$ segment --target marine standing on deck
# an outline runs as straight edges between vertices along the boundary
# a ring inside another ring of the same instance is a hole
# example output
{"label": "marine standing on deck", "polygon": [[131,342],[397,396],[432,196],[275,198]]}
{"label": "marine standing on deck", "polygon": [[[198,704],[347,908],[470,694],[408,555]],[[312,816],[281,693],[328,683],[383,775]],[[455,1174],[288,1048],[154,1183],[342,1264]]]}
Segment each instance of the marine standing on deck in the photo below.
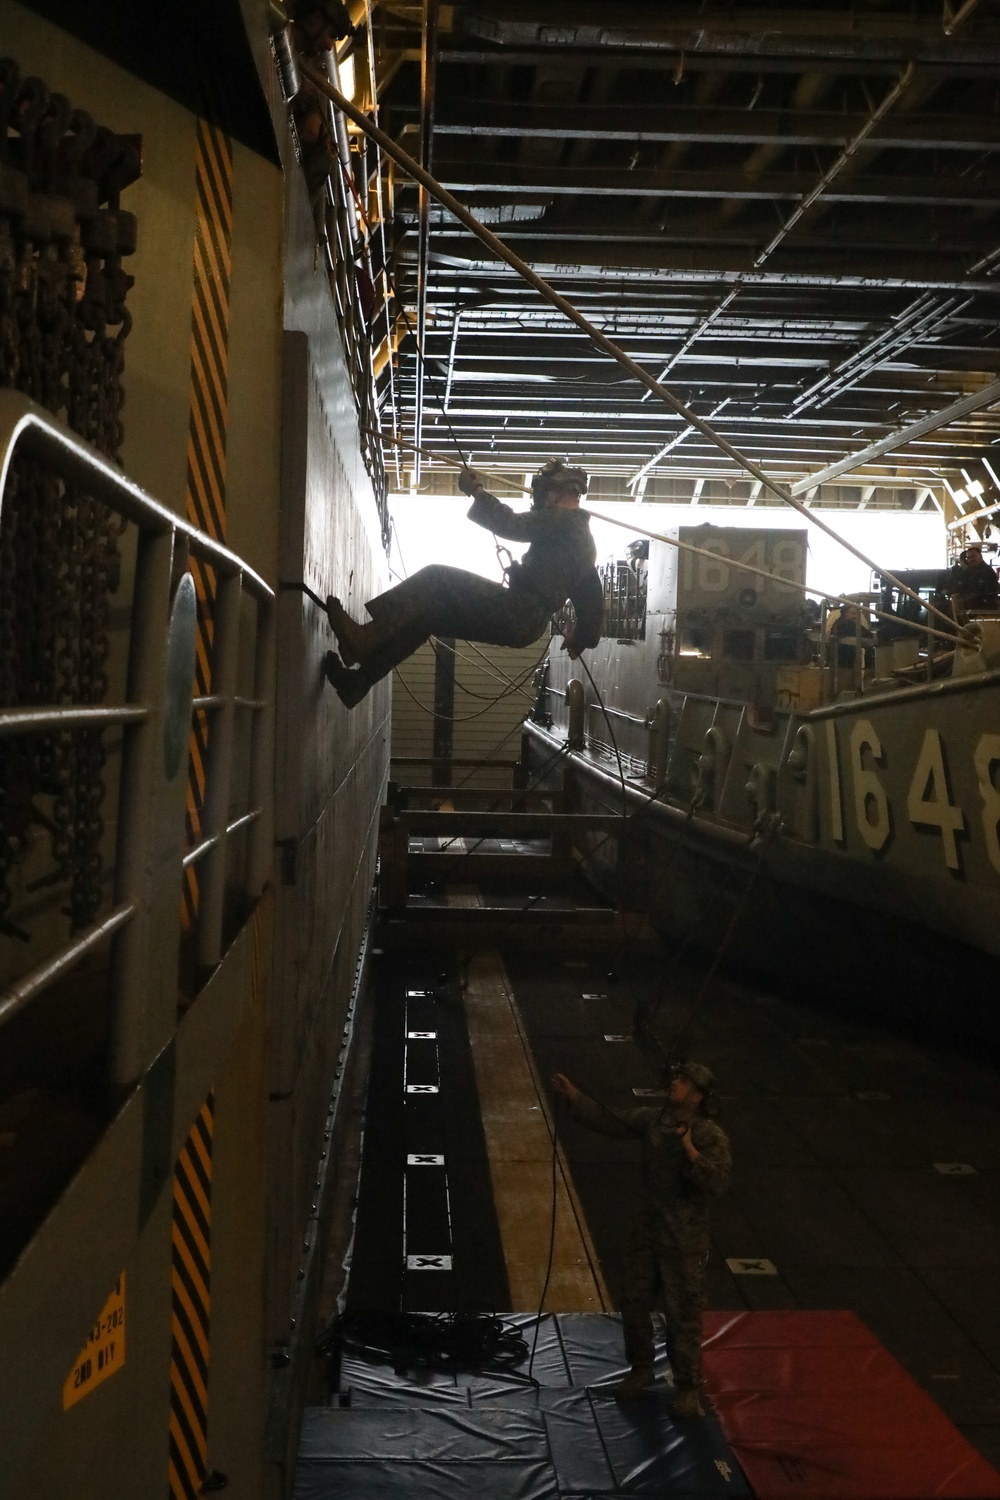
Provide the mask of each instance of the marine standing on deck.
{"label": "marine standing on deck", "polygon": [[626,1241],[621,1312],[626,1356],[632,1368],[614,1392],[620,1400],[635,1397],[654,1380],[654,1346],[651,1321],[658,1293],[662,1294],[666,1318],[666,1345],[675,1383],[674,1414],[681,1418],[704,1415],[699,1396],[702,1381],[701,1344],[702,1290],[709,1248],[708,1199],[725,1191],[731,1178],[731,1150],[726,1133],[710,1116],[715,1078],[707,1067],[688,1061],[672,1072],[667,1106],[615,1111],[593,1101],[561,1073],[553,1077],[553,1089],[568,1100],[570,1116],[591,1130],[617,1138],[637,1137],[642,1142],[642,1197],[633,1214]]}
{"label": "marine standing on deck", "polygon": [[432,564],[366,604],[372,623],[357,624],[333,595],[327,601],[328,618],[337,638],[340,656],[328,652],[325,673],[344,704],[351,708],[365,696],[372,685],[420,647],[431,634],[512,647],[528,646],[542,634],[550,617],[570,599],[576,614],[575,627],[565,635],[563,645],[573,659],[599,642],[603,620],[603,589],[595,567],[596,551],[590,529],[590,516],[578,506],[588,484],[585,472],[556,460],[545,465],[532,481],[533,505],[529,512],[516,512],[487,491],[475,470],[463,469],[458,485],[473,499],[468,518],[502,538],[531,544],[521,561],[508,566],[505,586],[468,571]]}

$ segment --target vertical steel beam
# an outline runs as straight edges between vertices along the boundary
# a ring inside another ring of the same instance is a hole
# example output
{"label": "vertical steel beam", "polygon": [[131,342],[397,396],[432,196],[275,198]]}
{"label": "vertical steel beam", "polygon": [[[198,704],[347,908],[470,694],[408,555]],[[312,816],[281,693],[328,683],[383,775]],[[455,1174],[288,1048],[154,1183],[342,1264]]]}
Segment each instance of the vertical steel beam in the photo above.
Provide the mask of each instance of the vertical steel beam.
{"label": "vertical steel beam", "polygon": [[249,804],[251,808],[261,807],[261,814],[249,828],[246,880],[246,894],[251,903],[259,898],[270,876],[273,843],[274,801],[273,791],[276,679],[276,610],[273,600],[257,599],[257,628],[253,696],[266,706],[256,711],[251,732],[251,750],[249,784]]}
{"label": "vertical steel beam", "polygon": [[[115,867],[115,907],[127,901],[136,904],[136,915],[115,938],[112,951],[110,1073],[114,1086],[125,1089],[136,1081],[156,1053],[160,1040],[148,1014],[151,1001],[149,979],[150,945],[153,940],[153,848],[155,823],[154,800],[161,781],[163,714],[166,677],[166,624],[169,612],[174,534],[142,530],[138,540],[127,675],[127,699],[150,708],[146,720],[124,727]],[[181,895],[178,875],[175,903],[179,911]]]}
{"label": "vertical steel beam", "polygon": [[[423,408],[425,377],[423,352],[425,348],[427,286],[429,262],[430,222],[430,193],[422,182],[419,188],[418,272],[417,279],[417,358],[414,417],[414,445],[417,450],[414,459],[414,484],[419,483],[420,475]],[[432,160],[432,141],[436,82],[439,0],[424,0],[424,12],[421,85],[420,162],[425,171],[430,172]]]}
{"label": "vertical steel beam", "polygon": [[221,961],[223,912],[227,858],[226,828],[228,819],[235,719],[235,696],[237,684],[241,577],[235,576],[220,577],[216,602],[211,678],[213,689],[224,701],[213,716],[209,734],[202,827],[203,837],[217,840],[204,857],[200,875],[200,904],[198,920],[198,964],[204,968],[214,967]]}

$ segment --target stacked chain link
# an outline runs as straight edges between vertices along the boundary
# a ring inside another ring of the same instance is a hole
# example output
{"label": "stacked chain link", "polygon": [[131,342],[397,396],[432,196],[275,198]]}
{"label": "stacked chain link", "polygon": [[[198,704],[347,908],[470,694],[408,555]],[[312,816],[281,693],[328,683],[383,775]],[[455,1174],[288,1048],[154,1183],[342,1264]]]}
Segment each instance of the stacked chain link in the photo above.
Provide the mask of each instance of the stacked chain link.
{"label": "stacked chain link", "polygon": [[[136,220],[119,207],[119,194],[141,171],[139,142],[96,125],[91,116],[35,77],[23,78],[15,61],[0,58],[0,384],[26,393],[113,460],[121,460],[124,347],[132,322],[125,301],[133,281],[121,261],[136,249]],[[119,522],[90,497],[57,479],[36,461],[15,456],[0,503],[0,707],[101,703],[107,692],[110,598],[120,585]],[[48,831],[53,864],[24,889],[64,886],[73,929],[92,921],[101,900],[105,749],[102,730],[64,731],[29,737],[0,738],[0,934],[28,939],[11,918],[11,866],[27,857],[33,827]]]}

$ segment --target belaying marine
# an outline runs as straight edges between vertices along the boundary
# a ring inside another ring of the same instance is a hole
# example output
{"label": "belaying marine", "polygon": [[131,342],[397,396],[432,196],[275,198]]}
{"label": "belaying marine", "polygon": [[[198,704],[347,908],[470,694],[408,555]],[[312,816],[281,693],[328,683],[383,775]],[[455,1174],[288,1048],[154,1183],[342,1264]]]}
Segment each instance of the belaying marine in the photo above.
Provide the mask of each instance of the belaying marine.
{"label": "belaying marine", "polygon": [[563,646],[573,659],[599,642],[603,623],[603,589],[595,567],[596,551],[590,528],[590,515],[578,505],[589,484],[584,471],[553,459],[532,480],[533,505],[528,512],[517,512],[488,492],[474,469],[463,469],[458,482],[462,490],[474,500],[467,517],[502,539],[530,543],[521,561],[509,564],[503,586],[466,570],[432,564],[367,603],[370,623],[356,623],[334,595],[327,599],[327,614],[341,654],[327,653],[325,674],[346,707],[353,707],[363,699],[371,687],[434,635],[511,647],[527,646],[541,636],[551,616],[571,600],[576,624],[564,634]]}
{"label": "belaying marine", "polygon": [[673,1414],[685,1419],[704,1415],[700,1399],[702,1290],[710,1245],[707,1216],[709,1198],[724,1192],[731,1181],[731,1152],[728,1137],[714,1119],[714,1078],[708,1067],[689,1060],[672,1071],[667,1106],[612,1110],[585,1095],[566,1075],[556,1074],[552,1081],[555,1092],[568,1100],[570,1116],[590,1130],[613,1137],[638,1138],[641,1143],[642,1195],[631,1216],[625,1250],[621,1312],[626,1356],[631,1368],[614,1392],[620,1401],[636,1397],[654,1381],[654,1346],[651,1320],[658,1293],[663,1297],[666,1345],[674,1380]]}

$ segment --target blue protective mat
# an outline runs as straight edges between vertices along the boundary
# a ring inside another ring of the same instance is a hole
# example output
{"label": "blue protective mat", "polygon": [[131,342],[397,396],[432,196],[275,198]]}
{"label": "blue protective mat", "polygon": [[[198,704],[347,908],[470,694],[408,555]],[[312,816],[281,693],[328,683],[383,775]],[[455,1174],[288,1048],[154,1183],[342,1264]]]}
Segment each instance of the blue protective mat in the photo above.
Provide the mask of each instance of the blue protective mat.
{"label": "blue protective mat", "polygon": [[[576,1500],[599,1500],[616,1496],[701,1497],[747,1496],[751,1493],[712,1413],[703,1421],[676,1423],[671,1415],[666,1384],[659,1383],[635,1401],[619,1405],[607,1391],[623,1373],[619,1319],[603,1315],[561,1315],[540,1320],[533,1372],[537,1387],[510,1375],[398,1375],[389,1368],[345,1355],[341,1368],[341,1392],[350,1391],[350,1407],[309,1408],[303,1422],[294,1500],[397,1500]],[[508,1319],[520,1325],[530,1346],[537,1320],[529,1316]]]}

